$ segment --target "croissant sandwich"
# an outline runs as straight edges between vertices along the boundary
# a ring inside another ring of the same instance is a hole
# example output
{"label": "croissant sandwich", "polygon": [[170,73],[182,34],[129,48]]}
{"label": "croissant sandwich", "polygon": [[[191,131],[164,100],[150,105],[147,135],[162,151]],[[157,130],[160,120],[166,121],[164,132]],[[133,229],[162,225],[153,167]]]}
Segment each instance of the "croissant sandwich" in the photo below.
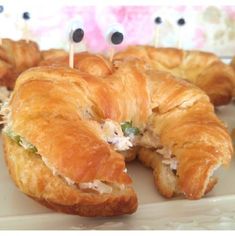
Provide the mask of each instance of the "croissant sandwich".
{"label": "croissant sandwich", "polygon": [[137,207],[137,199],[136,194],[131,186],[131,180],[127,173],[122,152],[138,146],[138,156],[141,161],[154,169],[155,183],[161,194],[167,197],[171,197],[176,194],[181,194],[190,199],[199,199],[215,185],[216,181],[213,177],[213,173],[219,166],[229,164],[233,150],[229,134],[224,126],[214,113],[213,107],[205,93],[188,82],[178,79],[168,73],[157,72],[141,61],[132,61],[121,65],[118,69],[104,79],[73,69],[62,67],[44,66],[30,69],[22,74],[18,79],[13,93],[9,101],[2,107],[1,111],[5,116],[5,126],[3,132],[5,158],[10,173],[14,181],[21,191],[43,204],[58,211],[86,216],[110,216],[133,213]]}
{"label": "croissant sandwich", "polygon": [[28,41],[28,42],[24,40],[14,41],[10,39],[2,39],[2,43],[0,46],[0,86],[3,86],[11,90],[14,88],[15,81],[19,74],[29,68],[37,65],[41,59],[41,53],[36,43],[32,41]]}
{"label": "croissant sandwich", "polygon": [[235,73],[230,66],[223,63],[216,55],[207,52],[193,51],[187,51],[174,48],[156,48],[149,46],[133,46],[126,49],[125,51],[117,53],[114,57],[114,61],[117,66],[120,61],[136,58],[142,59],[152,66],[156,70],[169,72],[177,77],[185,79],[193,83],[200,88],[205,91],[210,98],[211,102],[216,106],[228,104],[235,94]]}

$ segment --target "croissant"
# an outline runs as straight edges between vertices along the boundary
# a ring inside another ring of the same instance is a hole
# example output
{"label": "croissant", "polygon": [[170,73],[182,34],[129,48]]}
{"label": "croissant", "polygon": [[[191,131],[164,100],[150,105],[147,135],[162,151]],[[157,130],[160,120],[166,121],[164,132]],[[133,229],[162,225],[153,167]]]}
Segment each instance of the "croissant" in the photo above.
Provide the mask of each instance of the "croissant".
{"label": "croissant", "polygon": [[54,58],[66,56],[69,54],[64,50],[62,49],[49,49],[47,50],[42,50],[41,53],[41,57],[42,61]]}
{"label": "croissant", "polygon": [[[113,66],[111,62],[103,56],[99,55],[91,54],[87,52],[80,52],[82,53],[78,53],[74,54],[74,68],[75,68],[83,72],[96,76],[102,76],[100,77],[106,76],[112,73],[113,71]],[[47,66],[51,65],[56,66],[61,66],[68,67],[69,65],[69,58],[68,54],[63,56],[53,56],[50,58],[41,61],[39,65],[42,66]]]}
{"label": "croissant", "polygon": [[[205,93],[193,85],[164,72],[156,72],[143,62],[133,61],[122,65],[115,71],[104,79],[73,69],[62,67],[45,66],[30,69],[20,75],[10,100],[2,109],[6,122],[3,133],[5,157],[10,174],[17,185],[23,192],[45,205],[59,211],[86,216],[109,216],[132,213],[137,209],[137,197],[131,185],[131,180],[126,171],[124,158],[120,153],[132,147],[138,147],[139,158],[147,165],[151,166],[156,172],[160,169],[161,173],[156,176],[156,184],[161,194],[167,197],[171,197],[175,194],[184,194],[186,198],[193,199],[201,198],[205,193],[212,189],[216,181],[212,179],[213,171],[222,165],[229,163],[233,150],[230,136],[221,121],[214,115],[213,106]],[[159,161],[162,168],[168,168],[164,172],[154,163]],[[173,192],[169,194],[168,190]]]}
{"label": "croissant", "polygon": [[114,57],[114,62],[117,66],[120,61],[129,60],[135,58],[143,59],[155,69],[161,71],[166,71],[172,73],[174,76],[185,79],[193,83],[200,88],[205,91],[210,98],[211,102],[216,106],[228,104],[231,100],[234,94],[235,90],[235,74],[229,65],[224,64],[217,56],[211,53],[206,52],[194,51],[190,51],[182,50],[174,48],[156,48],[149,46],[131,46],[124,51],[117,53]]}
{"label": "croissant", "polygon": [[10,39],[2,39],[2,43],[0,46],[0,86],[2,86],[6,87],[11,90],[14,88],[15,81],[17,77],[18,77],[20,73],[29,68],[37,65],[41,59],[41,54],[39,50],[38,46],[35,42],[29,41],[28,42],[24,40],[14,41]]}

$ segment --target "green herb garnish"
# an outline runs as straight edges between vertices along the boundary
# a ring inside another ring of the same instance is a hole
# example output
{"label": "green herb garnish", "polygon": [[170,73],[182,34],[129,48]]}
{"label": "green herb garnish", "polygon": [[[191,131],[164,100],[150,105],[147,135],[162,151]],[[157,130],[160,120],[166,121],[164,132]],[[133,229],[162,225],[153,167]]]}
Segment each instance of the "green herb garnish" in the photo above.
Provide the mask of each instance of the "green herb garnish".
{"label": "green herb garnish", "polygon": [[128,136],[137,135],[140,133],[139,129],[137,127],[133,127],[132,125],[132,121],[128,122],[130,121],[125,122],[121,123],[121,127],[124,134],[124,136]]}
{"label": "green herb garnish", "polygon": [[9,129],[5,130],[5,134],[9,137],[19,145],[26,149],[28,151],[35,153],[37,153],[37,148],[33,145],[25,140],[24,138],[12,131],[12,130],[8,128]]}

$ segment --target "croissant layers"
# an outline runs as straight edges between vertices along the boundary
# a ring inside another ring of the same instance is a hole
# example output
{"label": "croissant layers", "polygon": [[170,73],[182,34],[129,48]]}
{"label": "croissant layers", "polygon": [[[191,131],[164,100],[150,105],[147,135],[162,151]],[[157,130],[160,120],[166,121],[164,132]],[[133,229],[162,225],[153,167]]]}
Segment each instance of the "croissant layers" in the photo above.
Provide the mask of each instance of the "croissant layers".
{"label": "croissant layers", "polygon": [[37,65],[41,59],[41,53],[36,43],[32,41],[28,41],[24,40],[14,41],[10,39],[2,39],[2,43],[0,47],[0,86],[4,86],[8,88],[9,89],[13,89],[14,87],[15,81],[21,72],[22,72],[29,68],[33,67]]}
{"label": "croissant layers", "polygon": [[[217,118],[207,95],[197,87],[185,81],[177,79],[168,73],[157,72],[143,62],[133,61],[122,65],[115,71],[104,79],[68,68],[48,66],[33,68],[20,75],[9,103],[4,106],[6,124],[3,132],[5,153],[5,157],[11,176],[19,188],[26,194],[45,205],[59,211],[86,216],[109,216],[133,213],[137,207],[137,197],[131,186],[131,180],[126,171],[124,157],[121,152],[137,146],[139,159],[146,165],[154,169],[154,175],[156,186],[162,195],[168,197],[181,194],[190,199],[199,199],[215,185],[216,181],[213,177],[213,171],[222,165],[229,164],[233,150],[229,134],[221,121]],[[124,132],[122,124],[128,121],[138,131],[129,135]]]}
{"label": "croissant layers", "polygon": [[173,75],[187,80],[193,83],[200,88],[205,91],[210,98],[211,102],[216,106],[228,104],[235,94],[235,73],[230,66],[225,64],[214,54],[206,52],[181,50],[174,48],[156,48],[149,46],[131,46],[124,51],[117,53],[114,57],[114,62],[118,65],[121,61],[131,60],[134,58],[142,59],[152,66],[156,70],[169,72]]}
{"label": "croissant layers", "polygon": [[[104,77],[111,74],[113,71],[113,66],[111,62],[103,56],[98,54],[93,54],[86,52],[83,52],[79,53],[75,53],[74,56],[74,68],[79,70],[80,71],[96,76]],[[42,66],[59,66],[68,67],[69,65],[69,56],[67,55],[59,55],[64,52],[57,52],[57,50],[49,50],[46,55],[45,59],[41,61],[39,65]],[[46,53],[45,51],[44,54]]]}

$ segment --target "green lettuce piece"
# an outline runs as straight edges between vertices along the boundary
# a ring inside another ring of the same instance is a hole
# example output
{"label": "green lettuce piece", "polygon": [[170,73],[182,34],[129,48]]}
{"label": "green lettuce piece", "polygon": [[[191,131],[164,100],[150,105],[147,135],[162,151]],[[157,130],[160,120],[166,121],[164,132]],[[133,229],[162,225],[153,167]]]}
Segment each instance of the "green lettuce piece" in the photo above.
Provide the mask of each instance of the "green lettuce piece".
{"label": "green lettuce piece", "polygon": [[38,151],[36,147],[30,143],[25,140],[24,138],[17,134],[13,131],[11,129],[7,129],[6,131],[5,129],[5,134],[9,137],[19,145],[21,146],[28,151],[35,153],[39,152]]}
{"label": "green lettuce piece", "polygon": [[124,134],[124,136],[128,136],[137,135],[140,133],[139,129],[137,127],[133,127],[132,125],[132,121],[128,122],[130,121],[125,122],[121,123],[121,127]]}

